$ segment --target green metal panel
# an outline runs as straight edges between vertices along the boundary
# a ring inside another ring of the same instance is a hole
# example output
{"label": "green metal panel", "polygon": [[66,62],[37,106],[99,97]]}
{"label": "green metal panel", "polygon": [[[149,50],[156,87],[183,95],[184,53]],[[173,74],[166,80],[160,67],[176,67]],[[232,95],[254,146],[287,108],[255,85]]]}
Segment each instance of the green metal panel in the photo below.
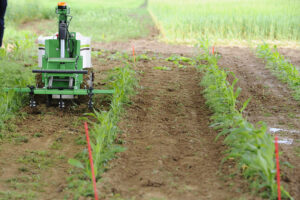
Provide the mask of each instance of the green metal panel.
{"label": "green metal panel", "polygon": [[68,6],[67,9],[60,9],[56,8],[56,13],[59,14],[59,21],[67,21],[67,15],[70,14],[70,9]]}
{"label": "green metal panel", "polygon": [[48,62],[51,63],[63,63],[61,62],[68,63],[75,63],[76,62],[76,58],[48,58]]}
{"label": "green metal panel", "polygon": [[[83,89],[77,89],[71,90],[67,89],[63,90],[49,89],[34,89],[34,94],[38,94],[53,95],[87,95],[89,94],[89,90]],[[25,93],[30,93],[31,90],[28,88],[6,88],[5,91],[7,92],[12,90],[16,92]],[[113,94],[114,92],[114,90],[93,90],[93,94]]]}
{"label": "green metal panel", "polygon": [[[76,33],[70,33],[71,37],[70,42],[66,42],[65,46],[67,47],[65,53],[65,58],[60,58],[60,41],[56,39],[50,39],[45,41],[45,55],[43,56],[42,69],[47,70],[82,70],[83,66],[83,59],[80,55],[80,41],[76,39]],[[83,74],[62,74],[44,73],[42,76],[42,80],[46,88],[48,87],[49,79],[52,75],[56,79],[67,79],[71,76],[74,80],[74,89],[80,89],[80,86],[83,81]],[[59,87],[68,88],[69,84],[68,82],[53,81],[52,87]],[[73,50],[73,55],[70,55],[68,48]],[[76,63],[77,60],[77,65]]]}
{"label": "green metal panel", "polygon": [[[45,54],[42,61],[42,70],[82,70],[83,66],[83,59],[80,55],[80,41],[76,39],[76,32],[71,32],[68,36],[67,40],[65,40],[65,58],[60,58],[60,39],[50,39],[45,41]],[[83,80],[83,74],[64,74],[42,73],[42,80],[44,84],[44,88],[48,88],[50,79],[52,76],[54,80],[51,87],[69,88],[69,81],[62,81],[62,79],[68,80],[69,78],[73,78],[73,85],[74,89],[80,89],[80,85],[82,84]],[[59,9],[59,7],[55,10],[58,15],[58,26],[62,22],[69,23],[68,19],[70,12],[70,8],[66,6],[66,9]]]}

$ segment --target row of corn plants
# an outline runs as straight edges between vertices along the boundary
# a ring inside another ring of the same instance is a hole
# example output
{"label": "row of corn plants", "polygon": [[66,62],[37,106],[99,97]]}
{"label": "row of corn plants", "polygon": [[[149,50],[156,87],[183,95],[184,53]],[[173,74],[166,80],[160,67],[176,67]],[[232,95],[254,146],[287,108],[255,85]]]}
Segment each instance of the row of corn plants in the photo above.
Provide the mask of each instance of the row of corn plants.
{"label": "row of corn plants", "polygon": [[[93,120],[89,120],[92,127],[90,131],[91,143],[96,179],[98,180],[105,169],[108,161],[115,157],[115,153],[123,151],[125,149],[118,145],[117,136],[120,132],[117,125],[124,110],[124,105],[130,103],[129,97],[135,93],[135,88],[138,83],[135,77],[135,72],[129,64],[126,64],[125,67],[119,68],[115,68],[109,76],[108,80],[108,84],[115,92],[112,97],[109,111],[105,111],[95,112],[87,115],[92,116]],[[75,167],[74,175],[69,178],[69,185],[70,189],[76,190],[76,194],[73,198],[77,199],[81,196],[88,196],[93,194],[91,180],[90,182],[91,174],[91,170],[88,158],[87,150],[84,150],[81,154],[74,159],[69,159],[69,163]]]}
{"label": "row of corn plants", "polygon": [[279,53],[276,46],[275,45],[273,49],[270,48],[268,44],[264,43],[266,44],[259,45],[257,48],[257,53],[258,57],[264,59],[266,62],[266,67],[271,70],[276,77],[281,81],[288,84],[289,88],[291,88],[293,92],[293,96],[296,100],[300,101],[300,74],[298,69],[294,66]]}
{"label": "row of corn plants", "polygon": [[[205,41],[200,43],[199,47],[205,52],[196,59],[201,60],[206,60],[208,64],[206,65],[198,65],[197,67],[204,75],[200,85],[205,86],[204,95],[206,99],[206,103],[214,113],[212,117],[213,122],[211,126],[220,131],[217,139],[221,136],[225,136],[224,143],[229,147],[227,151],[224,160],[231,159],[235,160],[238,168],[249,182],[256,192],[260,193],[262,197],[270,199],[276,199],[277,195],[277,187],[275,179],[276,172],[275,167],[274,153],[275,149],[273,142],[273,137],[269,134],[267,134],[267,127],[265,123],[260,122],[255,126],[246,120],[243,116],[243,112],[250,100],[247,100],[240,109],[237,109],[237,99],[242,89],[236,86],[238,79],[236,78],[231,84],[227,79],[228,74],[231,73],[223,70],[218,67],[218,61],[221,56],[215,55],[210,55],[209,50],[209,41]],[[291,198],[290,194],[281,186],[281,190],[285,197]]]}

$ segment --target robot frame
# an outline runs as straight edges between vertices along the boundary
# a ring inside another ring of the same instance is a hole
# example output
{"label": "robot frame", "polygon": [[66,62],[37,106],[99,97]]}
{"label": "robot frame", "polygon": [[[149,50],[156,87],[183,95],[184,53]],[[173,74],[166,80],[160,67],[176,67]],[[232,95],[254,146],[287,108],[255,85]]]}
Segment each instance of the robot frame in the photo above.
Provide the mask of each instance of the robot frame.
{"label": "robot frame", "polygon": [[93,108],[93,103],[92,99],[94,94],[113,94],[114,90],[99,90],[93,88],[94,74],[91,69],[91,48],[89,44],[82,45],[81,42],[83,42],[85,37],[82,37],[79,33],[73,32],[69,32],[69,26],[72,19],[70,15],[70,9],[65,2],[59,2],[56,8],[56,14],[58,14],[58,34],[55,36],[47,37],[42,40],[43,44],[39,43],[39,64],[41,68],[36,70],[32,70],[33,73],[37,73],[36,80],[37,78],[37,86],[29,86],[26,88],[15,88],[11,89],[7,88],[6,91],[12,90],[23,93],[29,93],[30,98],[29,103],[30,107],[36,107],[35,95],[47,95],[47,104],[51,104],[52,99],[60,99],[58,104],[60,108],[64,108],[65,106],[63,99],[73,99],[81,95],[85,95],[89,97],[88,104],[88,108]]}

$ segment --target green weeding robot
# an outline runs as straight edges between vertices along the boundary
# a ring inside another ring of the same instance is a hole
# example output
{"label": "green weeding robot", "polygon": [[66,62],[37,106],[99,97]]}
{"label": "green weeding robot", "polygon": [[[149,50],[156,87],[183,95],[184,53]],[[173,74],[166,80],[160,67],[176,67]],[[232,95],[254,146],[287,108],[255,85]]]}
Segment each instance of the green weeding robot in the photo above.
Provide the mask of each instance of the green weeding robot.
{"label": "green weeding robot", "polygon": [[55,12],[59,15],[58,25],[59,23],[58,29],[59,31],[57,35],[44,40],[44,44],[39,44],[39,52],[42,51],[44,55],[39,55],[41,59],[41,69],[31,71],[34,73],[38,73],[37,78],[37,86],[28,86],[28,88],[18,88],[12,89],[18,92],[30,93],[30,100],[29,104],[31,108],[37,106],[34,96],[37,95],[47,95],[47,104],[51,104],[52,99],[58,99],[59,103],[58,104],[60,108],[64,108],[65,106],[63,99],[74,99],[79,97],[79,95],[85,95],[89,97],[88,104],[89,109],[93,107],[93,103],[92,99],[94,94],[112,94],[113,90],[97,90],[93,88],[94,74],[90,68],[84,68],[84,62],[90,63],[90,57],[83,56],[85,50],[91,52],[90,45],[81,45],[82,40],[78,39],[79,33],[69,32],[69,26],[72,18],[70,15],[70,9],[65,2],[59,2]]}

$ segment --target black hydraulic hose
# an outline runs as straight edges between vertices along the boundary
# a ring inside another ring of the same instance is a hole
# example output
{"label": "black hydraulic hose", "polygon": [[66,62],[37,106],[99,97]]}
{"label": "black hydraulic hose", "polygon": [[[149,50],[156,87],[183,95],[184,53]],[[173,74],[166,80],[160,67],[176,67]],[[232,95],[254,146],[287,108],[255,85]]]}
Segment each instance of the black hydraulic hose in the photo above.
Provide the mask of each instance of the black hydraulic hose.
{"label": "black hydraulic hose", "polygon": [[77,68],[79,56],[77,56],[76,59],[75,66],[76,71],[77,69]]}
{"label": "black hydraulic hose", "polygon": [[72,39],[72,48],[71,50],[70,41],[70,37],[71,35],[69,31],[69,26],[73,18],[73,16],[69,16],[70,18],[71,19],[67,22],[67,26],[68,40],[68,44],[69,54],[72,59],[74,56],[74,42]]}

